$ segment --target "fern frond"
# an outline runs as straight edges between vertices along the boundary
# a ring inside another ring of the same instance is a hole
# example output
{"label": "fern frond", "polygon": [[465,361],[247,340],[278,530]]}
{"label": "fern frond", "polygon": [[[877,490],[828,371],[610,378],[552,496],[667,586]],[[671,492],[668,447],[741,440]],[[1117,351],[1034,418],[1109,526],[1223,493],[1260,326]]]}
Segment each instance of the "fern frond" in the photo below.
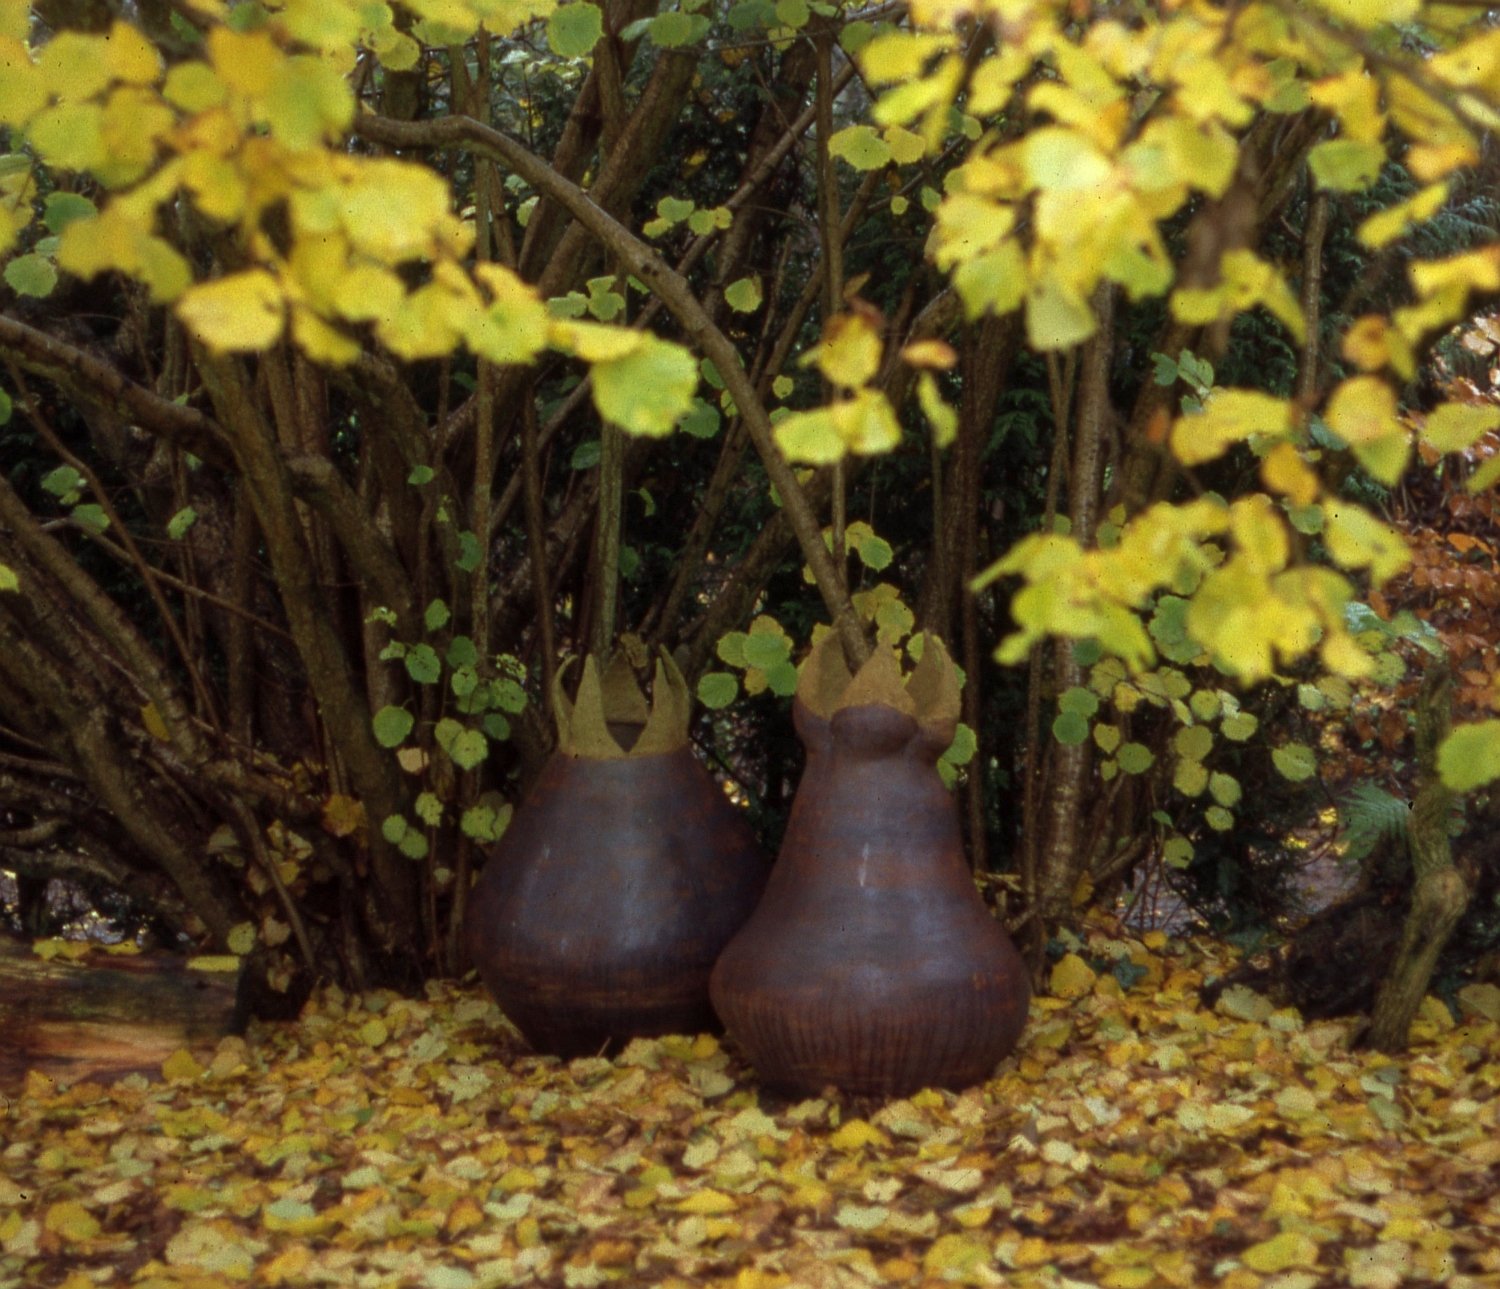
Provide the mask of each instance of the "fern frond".
{"label": "fern frond", "polygon": [[1371,783],[1361,783],[1348,793],[1339,806],[1340,821],[1346,841],[1345,858],[1353,862],[1364,861],[1383,841],[1406,839],[1411,809],[1405,800]]}

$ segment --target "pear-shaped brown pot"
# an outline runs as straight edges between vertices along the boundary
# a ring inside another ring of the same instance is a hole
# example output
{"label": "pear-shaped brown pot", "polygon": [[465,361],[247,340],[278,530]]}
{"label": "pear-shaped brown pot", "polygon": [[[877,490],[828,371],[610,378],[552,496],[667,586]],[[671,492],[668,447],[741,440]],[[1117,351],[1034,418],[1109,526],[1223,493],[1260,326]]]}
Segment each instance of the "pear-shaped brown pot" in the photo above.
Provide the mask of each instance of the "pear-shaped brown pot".
{"label": "pear-shaped brown pot", "polygon": [[[654,737],[651,722],[628,751],[603,743],[596,709],[592,737],[565,736],[501,840],[491,850],[468,907],[466,937],[471,958],[504,1013],[538,1051],[570,1056],[599,1053],[632,1037],[718,1028],[707,994],[709,973],[722,948],[750,914],[763,889],[768,866],[747,823],[693,756],[681,721],[681,741]],[[616,733],[631,723],[618,718],[607,723]],[[580,742],[605,751],[605,756],[579,750]],[[591,701],[580,691],[579,710]]]}
{"label": "pear-shaped brown pot", "polygon": [[812,1094],[831,1084],[851,1094],[902,1095],[924,1086],[960,1087],[987,1079],[1020,1038],[1030,994],[1026,969],[1004,929],[989,913],[972,882],[953,800],[937,773],[936,761],[951,740],[957,713],[957,682],[931,673],[950,664],[937,640],[927,641],[920,698],[891,701],[893,658],[877,663],[875,683],[864,668],[838,701],[817,700],[817,678],[842,671],[842,661],[815,656],[805,665],[793,714],[808,757],[778,860],[758,910],[725,950],[712,975],[714,1008],[766,1083],[792,1091]]}

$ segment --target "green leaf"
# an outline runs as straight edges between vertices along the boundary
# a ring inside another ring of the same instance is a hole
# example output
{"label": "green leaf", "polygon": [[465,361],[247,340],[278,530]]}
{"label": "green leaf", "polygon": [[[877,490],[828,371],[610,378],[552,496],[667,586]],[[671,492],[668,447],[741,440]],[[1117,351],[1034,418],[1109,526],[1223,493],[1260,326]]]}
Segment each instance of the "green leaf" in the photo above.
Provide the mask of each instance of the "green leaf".
{"label": "green leaf", "polygon": [[1162,854],[1163,861],[1169,868],[1186,869],[1194,856],[1194,848],[1188,840],[1180,835],[1173,835],[1164,843]]}
{"label": "green leaf", "polygon": [[56,497],[65,504],[72,504],[80,493],[84,483],[83,477],[73,466],[63,465],[55,468],[44,475],[40,481],[43,490]]}
{"label": "green leaf", "polygon": [[1120,746],[1122,738],[1122,733],[1118,724],[1101,724],[1094,725],[1092,733],[1095,743],[1105,755],[1112,755]]}
{"label": "green leaf", "polygon": [[408,833],[411,827],[408,822],[402,815],[390,815],[381,823],[381,833],[385,840],[392,844],[399,844]]}
{"label": "green leaf", "polygon": [[764,671],[768,688],[778,696],[787,697],[795,693],[799,677],[796,667],[789,658]]}
{"label": "green leaf", "polygon": [[1221,772],[1215,772],[1210,775],[1209,786],[1210,793],[1217,803],[1225,807],[1233,807],[1241,800],[1242,790],[1239,781],[1232,776]]}
{"label": "green leaf", "polygon": [[1294,782],[1306,781],[1316,773],[1317,765],[1315,753],[1308,746],[1298,743],[1289,743],[1273,750],[1272,759],[1276,769],[1285,778]]}
{"label": "green leaf", "polygon": [[662,48],[676,48],[690,44],[702,38],[710,28],[709,20],[701,15],[671,11],[659,15],[651,20],[649,28],[651,40]]}
{"label": "green leaf", "polygon": [[1221,709],[1221,701],[1217,693],[1210,690],[1196,690],[1189,699],[1189,707],[1196,719],[1207,722],[1215,719],[1219,716]]}
{"label": "green leaf", "polygon": [[4,269],[4,278],[7,284],[21,296],[44,297],[50,294],[57,282],[57,270],[52,261],[43,255],[32,253],[17,257],[9,262]]}
{"label": "green leaf", "polygon": [[1076,686],[1065,691],[1058,699],[1059,711],[1073,713],[1084,717],[1091,717],[1099,710],[1099,698],[1087,688]]}
{"label": "green leaf", "polygon": [[1234,825],[1234,816],[1230,811],[1219,805],[1214,805],[1205,811],[1204,817],[1210,828],[1222,832],[1231,830]]}
{"label": "green leaf", "polygon": [[861,538],[856,544],[855,549],[863,565],[873,571],[879,571],[888,567],[893,560],[893,549],[886,540],[872,534]]}
{"label": "green leaf", "polygon": [[700,678],[696,690],[699,701],[709,710],[719,710],[726,707],[736,699],[739,687],[736,677],[730,673],[718,671],[703,673]]}
{"label": "green leaf", "polygon": [[619,358],[594,363],[591,370],[593,399],[600,414],[631,434],[660,438],[671,433],[680,418],[690,409],[698,378],[698,365],[687,350],[676,344],[646,336],[640,345]]}
{"label": "green leaf", "polygon": [[83,503],[72,508],[71,518],[88,531],[96,534],[104,532],[109,527],[109,519],[102,507],[94,503]]}
{"label": "green leaf", "polygon": [[1174,748],[1180,757],[1194,761],[1201,761],[1209,754],[1213,745],[1213,732],[1205,726],[1199,725],[1186,727],[1178,730],[1174,737]]}
{"label": "green leaf", "polygon": [[479,679],[475,670],[469,666],[459,666],[450,674],[450,687],[455,696],[462,699],[474,694],[479,684]]}
{"label": "green leaf", "polygon": [[435,477],[435,471],[428,465],[416,465],[410,472],[406,480],[408,484],[415,486],[422,486],[432,481]]}
{"label": "green leaf", "polygon": [[401,853],[414,860],[419,860],[427,857],[429,846],[425,834],[412,828],[406,832],[397,844]]}
{"label": "green leaf", "polygon": [[435,598],[428,605],[424,613],[424,621],[426,629],[430,632],[439,630],[448,623],[451,617],[451,613],[446,603],[441,598]]}
{"label": "green leaf", "polygon": [[779,633],[771,632],[759,632],[746,635],[742,650],[746,665],[768,670],[789,658],[790,642]]}
{"label": "green leaf", "polygon": [[721,422],[720,413],[713,405],[701,398],[695,397],[689,409],[680,422],[680,428],[690,436],[701,439],[711,439],[717,435]]}
{"label": "green leaf", "polygon": [[424,791],[418,795],[413,805],[414,813],[426,824],[431,827],[436,827],[442,819],[443,808],[441,800],[433,793],[429,791]]}
{"label": "green leaf", "polygon": [[580,58],[588,55],[603,33],[602,13],[598,6],[583,0],[573,0],[557,7],[548,19],[546,27],[548,44],[554,54],[563,58]]}
{"label": "green leaf", "polygon": [[760,307],[763,301],[762,285],[758,276],[740,278],[725,289],[724,298],[729,307],[737,312],[752,313]]}
{"label": "green leaf", "polygon": [[19,592],[20,588],[19,578],[13,569],[4,563],[0,563],[0,592]]}
{"label": "green leaf", "polygon": [[1075,746],[1083,743],[1089,736],[1089,721],[1078,713],[1063,711],[1052,722],[1052,732],[1058,742],[1068,746]]}
{"label": "green leaf", "polygon": [[971,761],[977,749],[977,740],[974,730],[966,724],[960,722],[956,727],[953,741],[945,751],[942,758],[952,765],[959,766],[967,764]]}
{"label": "green leaf", "polygon": [[167,526],[167,534],[171,540],[180,540],[191,529],[198,517],[197,511],[190,505],[177,511],[169,520]]}
{"label": "green leaf", "polygon": [[1340,191],[1356,191],[1366,188],[1378,178],[1387,156],[1384,144],[1375,141],[1367,142],[1344,138],[1338,138],[1315,145],[1308,155],[1308,166],[1320,187]]}
{"label": "green leaf", "polygon": [[480,726],[492,741],[501,742],[509,740],[511,732],[511,726],[506,717],[496,712],[485,713]]}
{"label": "green leaf", "polygon": [[843,160],[856,170],[865,171],[876,169],[887,164],[891,159],[891,148],[870,125],[857,124],[838,131],[828,139],[828,149],[830,154]]}
{"label": "green leaf", "polygon": [[1258,728],[1258,720],[1253,714],[1241,711],[1227,716],[1220,725],[1220,730],[1224,737],[1236,742],[1245,742],[1253,736]]}
{"label": "green leaf", "polygon": [[570,458],[570,469],[577,471],[587,470],[597,466],[601,458],[601,445],[599,440],[586,440],[576,446]]}
{"label": "green leaf", "polygon": [[404,665],[411,679],[420,684],[431,684],[437,681],[441,672],[441,663],[434,649],[429,645],[424,643],[413,646],[409,649],[404,660]]}
{"label": "green leaf", "polygon": [[1438,769],[1442,781],[1455,792],[1466,792],[1500,777],[1500,720],[1490,720],[1458,726],[1444,741],[1438,752]]}
{"label": "green leaf", "polygon": [[716,645],[717,656],[724,662],[732,666],[743,668],[749,665],[745,659],[744,647],[748,637],[744,632],[733,631],[725,634]]}
{"label": "green leaf", "polygon": [[456,635],[451,640],[445,653],[445,660],[451,668],[475,668],[478,662],[478,651],[471,638],[466,635]]}
{"label": "green leaf", "polygon": [[1122,770],[1130,774],[1142,774],[1154,764],[1155,756],[1145,745],[1135,742],[1129,742],[1120,748],[1117,759]]}
{"label": "green leaf", "polygon": [[394,748],[402,744],[410,733],[415,723],[414,715],[402,708],[388,705],[379,710],[373,718],[372,724],[376,739],[383,747]]}
{"label": "green leaf", "polygon": [[503,677],[491,682],[491,691],[495,705],[503,711],[513,715],[521,713],[525,708],[528,700],[525,689],[519,682],[509,677]]}
{"label": "green leaf", "polygon": [[483,801],[463,811],[460,820],[460,829],[465,835],[483,843],[492,843],[501,839],[515,811],[510,802],[498,805]]}
{"label": "green leaf", "polygon": [[1173,783],[1174,788],[1185,796],[1194,797],[1199,796],[1206,789],[1208,782],[1208,772],[1201,762],[1196,760],[1180,760],[1175,767]]}
{"label": "green leaf", "polygon": [[811,15],[807,0],[776,0],[774,10],[776,18],[782,25],[798,30],[807,24]]}
{"label": "green leaf", "polygon": [[13,412],[13,405],[11,397],[7,391],[0,389],[0,426],[9,423]]}
{"label": "green leaf", "polygon": [[43,220],[49,231],[57,235],[69,224],[78,219],[91,217],[98,213],[94,203],[86,197],[73,193],[55,192],[45,197]]}
{"label": "green leaf", "polygon": [[446,750],[451,759],[462,769],[469,770],[474,769],[486,759],[489,749],[489,742],[483,731],[476,729],[466,729],[456,736]]}

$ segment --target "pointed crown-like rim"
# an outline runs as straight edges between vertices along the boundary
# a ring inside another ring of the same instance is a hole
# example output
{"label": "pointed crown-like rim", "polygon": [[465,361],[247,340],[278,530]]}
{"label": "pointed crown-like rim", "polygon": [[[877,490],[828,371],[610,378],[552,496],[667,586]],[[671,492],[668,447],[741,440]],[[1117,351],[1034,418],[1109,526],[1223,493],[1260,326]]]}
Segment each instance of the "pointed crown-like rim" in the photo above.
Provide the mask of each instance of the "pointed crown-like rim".
{"label": "pointed crown-like rim", "polygon": [[[692,701],[685,680],[669,653],[661,649],[655,668],[649,704],[624,653],[617,651],[602,673],[593,654],[584,658],[576,699],[569,700],[563,681],[575,658],[568,658],[558,670],[553,686],[553,699],[559,749],[568,755],[598,759],[632,758],[673,752],[687,744]],[[610,730],[610,724],[641,727],[639,735],[627,749]]]}
{"label": "pointed crown-like rim", "polygon": [[903,676],[896,650],[880,644],[856,673],[850,674],[836,635],[830,632],[814,645],[801,667],[796,699],[811,712],[830,721],[838,710],[879,703],[911,716],[923,729],[941,729],[956,726],[962,710],[957,668],[939,637],[924,632],[921,658],[909,676]]}

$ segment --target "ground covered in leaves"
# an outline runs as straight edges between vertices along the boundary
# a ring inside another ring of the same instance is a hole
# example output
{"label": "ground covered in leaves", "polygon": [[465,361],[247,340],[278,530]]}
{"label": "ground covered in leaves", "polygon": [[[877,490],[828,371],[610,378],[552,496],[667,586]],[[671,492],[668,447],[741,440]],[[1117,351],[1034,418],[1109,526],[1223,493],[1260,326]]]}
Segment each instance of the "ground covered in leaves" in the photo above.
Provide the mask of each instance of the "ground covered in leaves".
{"label": "ground covered in leaves", "polygon": [[870,1105],[827,1096],[795,1102],[767,1093],[731,1051],[708,1035],[635,1042],[616,1058],[562,1062],[530,1055],[478,989],[436,985],[424,1000],[322,993],[298,1022],[223,1041],[206,1068],[185,1052],[166,1062],[163,1080],[57,1088],[37,1074],[0,1112],[0,1286],[318,1284],[466,1289],[475,1285],[850,1286],[868,1285],[1223,1286],[1228,1289],[1500,1283],[1500,990],[1480,984],[1463,992],[1459,1018],[1429,998],[1405,1059],[1348,1051],[1348,1023],[1310,1023],[1237,986],[1206,1011],[1198,987],[1233,965],[1212,945],[1098,931],[1056,966],[1053,997],[1037,999],[1021,1049],[983,1086]]}

